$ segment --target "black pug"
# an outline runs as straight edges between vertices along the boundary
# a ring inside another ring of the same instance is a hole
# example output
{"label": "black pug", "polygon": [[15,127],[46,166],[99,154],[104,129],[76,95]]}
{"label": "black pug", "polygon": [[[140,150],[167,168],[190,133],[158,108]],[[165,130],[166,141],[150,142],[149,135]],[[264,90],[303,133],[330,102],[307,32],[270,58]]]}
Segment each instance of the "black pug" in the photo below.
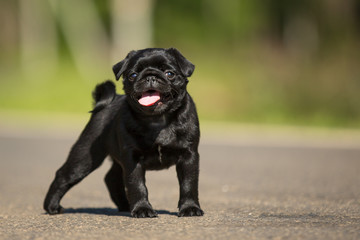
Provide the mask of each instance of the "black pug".
{"label": "black pug", "polygon": [[122,75],[125,95],[116,95],[114,82],[108,81],[97,86],[93,94],[95,105],[89,122],[72,148],[64,165],[56,172],[56,176],[49,189],[44,202],[44,209],[50,214],[57,214],[64,211],[59,202],[68,190],[101,165],[104,159],[109,155],[113,160],[113,164],[105,179],[111,198],[120,211],[130,211],[133,217],[156,217],[157,215],[148,200],[148,192],[145,183],[145,170],[160,170],[175,165],[180,187],[180,198],[178,204],[179,212],[178,216],[202,216],[203,212],[200,207],[198,196],[199,158],[198,147],[200,134],[198,117],[194,103],[186,89],[188,81],[194,70],[195,66],[190,62],[175,48],[166,49],[153,48],[130,52],[125,59],[113,66],[117,81]]}

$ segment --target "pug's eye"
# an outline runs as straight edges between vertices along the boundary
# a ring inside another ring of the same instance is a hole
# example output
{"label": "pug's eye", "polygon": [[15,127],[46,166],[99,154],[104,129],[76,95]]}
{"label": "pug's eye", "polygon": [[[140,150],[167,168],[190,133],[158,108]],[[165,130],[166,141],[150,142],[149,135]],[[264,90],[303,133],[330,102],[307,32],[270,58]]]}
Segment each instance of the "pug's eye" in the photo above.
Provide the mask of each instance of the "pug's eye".
{"label": "pug's eye", "polygon": [[175,73],[171,71],[166,71],[165,74],[169,80],[173,80],[175,77]]}
{"label": "pug's eye", "polygon": [[133,73],[129,75],[129,80],[132,81],[138,76],[137,73]]}

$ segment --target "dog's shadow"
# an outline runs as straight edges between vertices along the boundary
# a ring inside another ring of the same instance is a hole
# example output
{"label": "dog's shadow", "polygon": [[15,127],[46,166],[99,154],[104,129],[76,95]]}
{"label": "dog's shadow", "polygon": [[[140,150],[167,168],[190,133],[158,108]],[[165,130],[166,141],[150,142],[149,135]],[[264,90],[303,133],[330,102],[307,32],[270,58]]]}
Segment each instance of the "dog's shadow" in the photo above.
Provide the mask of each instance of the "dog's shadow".
{"label": "dog's shadow", "polygon": [[[120,212],[115,208],[67,208],[61,213],[64,214],[74,214],[81,213],[98,215],[115,216],[131,217],[131,216],[130,212]],[[175,212],[171,212],[166,210],[154,210],[160,215],[166,215],[177,216],[179,215]]]}

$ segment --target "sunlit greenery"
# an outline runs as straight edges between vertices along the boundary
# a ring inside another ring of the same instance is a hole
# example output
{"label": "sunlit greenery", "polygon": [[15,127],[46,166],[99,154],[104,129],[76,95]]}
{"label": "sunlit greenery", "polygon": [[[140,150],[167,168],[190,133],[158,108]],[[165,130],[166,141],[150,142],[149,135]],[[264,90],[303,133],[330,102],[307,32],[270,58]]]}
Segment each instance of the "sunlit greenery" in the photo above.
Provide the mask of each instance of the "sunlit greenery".
{"label": "sunlit greenery", "polygon": [[[153,43],[148,47],[178,47],[196,66],[195,74],[190,78],[189,90],[196,101],[200,116],[204,120],[215,120],[239,122],[347,127],[360,127],[360,82],[359,13],[353,9],[360,9],[360,4],[355,1],[340,1],[336,4],[332,1],[294,1],[226,0],[222,1],[206,0],[156,0],[153,7]],[[77,68],[75,59],[60,23],[56,23],[58,59],[56,65],[47,65],[46,57],[42,58],[43,63],[32,68],[26,67],[22,57],[18,34],[13,38],[9,38],[5,30],[0,37],[1,41],[0,70],[0,111],[9,109],[69,113],[88,112],[92,106],[91,92],[96,84],[107,79],[113,79],[111,68],[114,61],[107,60],[100,67],[89,67],[85,74]],[[105,34],[111,39],[112,31],[112,1],[94,0]],[[4,0],[0,5],[5,9],[18,13],[17,5]],[[117,84],[118,92],[122,92],[121,80]],[[16,27],[16,21],[11,23]],[[118,60],[124,57],[119,55]]]}

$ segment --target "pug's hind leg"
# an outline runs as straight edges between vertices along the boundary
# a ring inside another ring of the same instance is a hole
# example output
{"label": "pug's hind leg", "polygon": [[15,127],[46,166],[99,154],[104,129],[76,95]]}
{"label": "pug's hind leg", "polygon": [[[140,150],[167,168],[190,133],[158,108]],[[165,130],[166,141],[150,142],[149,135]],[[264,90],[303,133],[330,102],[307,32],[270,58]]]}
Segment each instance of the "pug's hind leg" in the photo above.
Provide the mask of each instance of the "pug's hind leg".
{"label": "pug's hind leg", "polygon": [[130,209],[129,203],[126,196],[125,187],[123,180],[123,172],[122,168],[119,164],[114,162],[108,173],[106,174],[105,178],[105,182],[109,191],[111,199],[115,204],[118,207],[119,211],[129,211]]}
{"label": "pug's hind leg", "polygon": [[108,153],[105,147],[104,133],[103,135],[105,125],[103,120],[104,116],[100,114],[93,115],[90,121],[72,148],[66,161],[60,169],[56,172],[56,176],[51,185],[45,198],[43,208],[50,214],[62,213],[62,208],[60,205],[60,201],[67,191],[72,187],[78,183],[89,174],[101,165]]}
{"label": "pug's hind leg", "polygon": [[60,205],[60,201],[67,191],[82,180],[89,174],[101,165],[107,154],[102,147],[96,144],[90,144],[85,142],[80,139],[74,146],[71,151],[67,160],[61,168],[56,172],[56,176],[49,189],[44,202],[44,209],[50,214],[57,214],[62,212],[62,208]]}

